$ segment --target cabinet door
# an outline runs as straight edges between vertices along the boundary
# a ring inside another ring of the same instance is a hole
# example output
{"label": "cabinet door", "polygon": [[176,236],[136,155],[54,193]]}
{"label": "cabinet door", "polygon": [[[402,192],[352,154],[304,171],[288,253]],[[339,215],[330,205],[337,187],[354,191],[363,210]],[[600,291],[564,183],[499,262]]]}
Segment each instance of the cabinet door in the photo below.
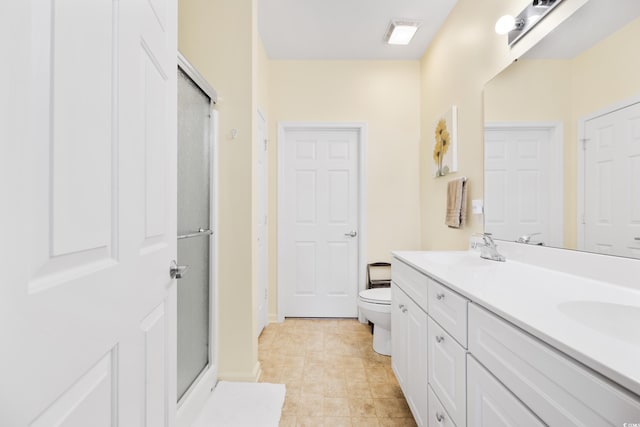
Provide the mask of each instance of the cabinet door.
{"label": "cabinet door", "polygon": [[[608,380],[584,368],[565,355],[477,305],[471,304],[469,311],[469,348],[474,357],[494,375],[503,384],[547,424],[553,426],[621,426],[625,424],[631,425],[640,421],[640,399]],[[629,356],[638,359],[637,355]]]}
{"label": "cabinet door", "polygon": [[541,421],[519,400],[497,380],[470,355],[467,355],[467,427],[542,427],[546,424]]}
{"label": "cabinet door", "polygon": [[403,311],[407,310],[406,305],[407,298],[401,289],[393,282],[391,285],[392,302],[391,313],[392,358],[391,360],[392,368],[401,387],[406,396],[407,393],[406,377],[407,367],[407,317]]}
{"label": "cabinet door", "polygon": [[408,299],[406,316],[407,324],[407,364],[408,370],[406,379],[408,392],[407,399],[416,421],[419,426],[426,426],[428,401],[427,392],[428,375],[427,372],[427,341],[428,337],[427,324],[427,314],[416,304],[412,301]]}
{"label": "cabinet door", "polygon": [[466,350],[434,321],[429,316],[428,321],[428,380],[435,393],[457,426],[464,427],[466,423]]}

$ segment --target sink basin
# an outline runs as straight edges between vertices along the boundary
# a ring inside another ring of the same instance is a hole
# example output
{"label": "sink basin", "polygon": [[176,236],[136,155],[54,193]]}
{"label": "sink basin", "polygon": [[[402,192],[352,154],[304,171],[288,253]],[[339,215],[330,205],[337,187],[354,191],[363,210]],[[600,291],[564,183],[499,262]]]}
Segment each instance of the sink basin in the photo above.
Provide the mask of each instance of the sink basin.
{"label": "sink basin", "polygon": [[558,304],[558,309],[564,314],[590,328],[603,334],[640,345],[640,307],[613,303],[594,301],[571,301]]}

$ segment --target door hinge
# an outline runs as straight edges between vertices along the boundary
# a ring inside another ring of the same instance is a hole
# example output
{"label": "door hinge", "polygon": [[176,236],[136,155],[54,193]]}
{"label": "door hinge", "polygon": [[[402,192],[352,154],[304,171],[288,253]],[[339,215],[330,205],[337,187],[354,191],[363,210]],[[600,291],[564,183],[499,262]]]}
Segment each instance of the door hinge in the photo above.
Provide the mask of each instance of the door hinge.
{"label": "door hinge", "polygon": [[268,300],[268,289],[265,289],[264,296],[265,301]]}
{"label": "door hinge", "polygon": [[587,142],[591,139],[586,138],[582,138],[584,139],[581,139],[582,145],[583,150],[586,151],[587,146]]}
{"label": "door hinge", "polygon": [[264,139],[264,151],[267,151],[268,143],[268,139]]}
{"label": "door hinge", "polygon": [[586,224],[585,214],[582,214],[581,217],[581,222],[583,225]]}

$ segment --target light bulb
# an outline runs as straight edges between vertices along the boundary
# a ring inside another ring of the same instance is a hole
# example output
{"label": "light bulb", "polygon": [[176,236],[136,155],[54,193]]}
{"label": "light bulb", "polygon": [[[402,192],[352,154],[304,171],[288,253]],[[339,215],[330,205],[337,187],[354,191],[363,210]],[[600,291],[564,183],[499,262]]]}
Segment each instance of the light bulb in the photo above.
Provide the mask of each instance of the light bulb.
{"label": "light bulb", "polygon": [[504,15],[498,19],[495,25],[495,30],[497,34],[503,35],[508,33],[515,28],[515,18],[510,15]]}

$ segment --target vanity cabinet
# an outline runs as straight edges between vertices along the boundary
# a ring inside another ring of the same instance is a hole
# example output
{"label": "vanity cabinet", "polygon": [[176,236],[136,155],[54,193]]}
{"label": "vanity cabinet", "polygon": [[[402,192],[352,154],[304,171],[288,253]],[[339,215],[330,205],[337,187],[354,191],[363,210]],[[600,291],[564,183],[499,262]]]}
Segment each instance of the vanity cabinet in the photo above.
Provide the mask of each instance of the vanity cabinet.
{"label": "vanity cabinet", "polygon": [[473,357],[469,355],[467,359],[467,427],[545,427],[544,423],[539,419]]}
{"label": "vanity cabinet", "polygon": [[[428,300],[432,297],[438,301],[433,307],[436,316],[452,329],[458,340],[466,342],[467,333],[466,328],[467,300],[441,285],[404,263],[394,262],[392,266],[392,366],[418,426],[440,426],[447,425],[461,427],[466,426],[466,405],[465,388],[466,366],[465,359],[466,349],[444,328],[433,320],[427,310],[431,306]],[[440,415],[436,416],[429,411],[429,407],[437,407]],[[430,399],[428,384],[432,387],[431,392],[434,396]],[[444,419],[448,420],[446,424],[442,424]]]}
{"label": "vanity cabinet", "polygon": [[[521,321],[516,317],[506,321],[502,310],[497,314],[476,295],[479,291],[484,299],[488,288],[497,295],[496,299],[504,304],[504,293],[493,281],[494,275],[482,286],[475,282],[464,287],[455,284],[470,277],[479,278],[468,269],[463,272],[441,268],[439,275],[447,286],[431,277],[429,265],[415,269],[396,257],[392,265],[392,283],[392,366],[419,426],[489,427],[514,426],[530,427],[547,426],[619,426],[640,424],[640,397],[602,375],[608,367],[589,368],[560,350],[562,345],[537,335],[530,323]],[[637,356],[623,353],[620,358],[632,358]],[[507,279],[513,276],[510,269]]]}
{"label": "vanity cabinet", "polygon": [[394,283],[392,283],[392,356],[392,368],[405,395],[410,408],[418,425],[422,426],[426,425],[427,407],[427,314],[406,294]]}
{"label": "vanity cabinet", "polygon": [[640,401],[616,385],[585,368],[557,350],[521,330],[485,309],[472,303],[469,310],[469,350],[477,360],[547,424],[553,426],[621,426],[627,423],[640,423]]}

